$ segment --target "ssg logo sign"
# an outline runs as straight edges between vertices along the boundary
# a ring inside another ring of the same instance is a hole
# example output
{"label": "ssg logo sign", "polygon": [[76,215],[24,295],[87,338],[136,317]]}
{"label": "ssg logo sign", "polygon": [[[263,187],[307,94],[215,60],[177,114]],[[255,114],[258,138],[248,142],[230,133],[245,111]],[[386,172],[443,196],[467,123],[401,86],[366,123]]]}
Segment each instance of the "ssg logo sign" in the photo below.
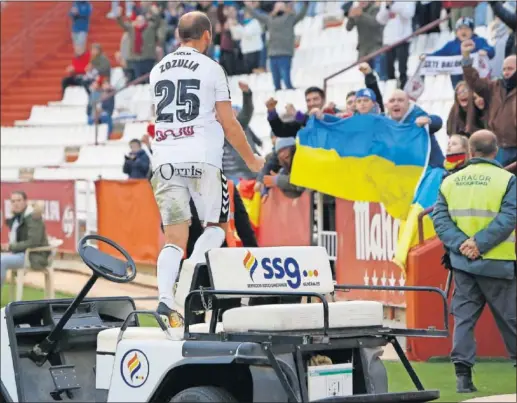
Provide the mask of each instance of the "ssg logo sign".
{"label": "ssg logo sign", "polygon": [[122,378],[127,385],[133,388],[138,388],[144,385],[148,378],[149,372],[149,363],[145,354],[141,350],[133,349],[125,353],[121,361],[121,365],[120,369]]}
{"label": "ssg logo sign", "polygon": [[302,284],[305,286],[320,286],[318,279],[319,274],[318,269],[302,270],[297,260],[291,257],[282,258],[278,257],[267,257],[263,258],[259,261],[251,252],[247,251],[246,255],[243,261],[244,268],[248,271],[252,282],[248,284],[248,288],[279,288],[288,287],[292,289],[298,289]]}

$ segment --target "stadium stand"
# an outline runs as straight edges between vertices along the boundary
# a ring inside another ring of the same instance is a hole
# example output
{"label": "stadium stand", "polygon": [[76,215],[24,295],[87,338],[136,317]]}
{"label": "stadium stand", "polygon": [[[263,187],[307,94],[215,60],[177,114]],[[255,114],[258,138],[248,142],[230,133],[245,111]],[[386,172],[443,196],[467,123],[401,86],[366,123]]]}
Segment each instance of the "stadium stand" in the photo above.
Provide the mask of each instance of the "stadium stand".
{"label": "stadium stand", "polygon": [[[122,179],[126,177],[121,170],[124,154],[127,150],[127,142],[146,133],[147,122],[152,117],[149,87],[144,84],[130,86],[116,93],[114,119],[125,123],[120,140],[108,140],[106,125],[88,126],[85,110],[88,103],[88,96],[82,87],[68,87],[61,100],[57,100],[59,92],[59,80],[72,52],[70,40],[66,38],[52,60],[44,60],[26,77],[20,78],[2,98],[2,180],[16,180],[20,168],[34,168],[34,179],[79,179],[90,180],[101,177],[107,179]],[[342,18],[342,9],[329,7],[323,14],[305,17],[294,29],[300,41],[293,60],[292,77],[296,90],[284,90],[276,92],[275,96],[278,101],[278,110],[283,110],[289,102],[302,111],[305,107],[304,90],[310,86],[323,86],[326,77],[357,60],[357,33],[355,29],[348,33],[344,24],[325,29],[325,19],[329,17]],[[250,127],[264,141],[263,154],[271,150],[270,130],[266,115],[265,101],[274,93],[272,73],[265,73],[230,77],[231,96],[237,106],[242,100],[237,82],[245,80],[253,91],[254,112]],[[454,93],[447,76],[426,76],[424,92],[418,102],[425,110],[441,116],[445,123],[454,98]],[[119,46],[121,31],[115,22],[104,17],[108,10],[104,4],[95,2],[89,43],[100,42],[108,55],[112,56]],[[330,81],[327,90],[327,101],[331,101],[343,108],[347,92],[363,87],[364,77],[355,67]],[[409,69],[410,76],[419,64],[418,55],[432,51],[455,36],[442,23],[442,32],[416,36],[411,42]],[[113,67],[110,82],[116,88],[120,88],[124,78],[122,67]],[[65,147],[80,147],[77,160],[69,163],[65,157]],[[382,92],[388,95],[396,86],[396,81],[379,82]],[[442,150],[446,149],[447,137],[444,127],[437,135]],[[38,5],[42,18],[54,9]],[[25,120],[21,119],[27,104],[31,104],[30,113]],[[17,12],[16,6],[2,14],[2,19]],[[479,35],[487,35],[486,27],[482,26],[475,29]],[[50,38],[55,29],[48,27],[44,38]],[[41,106],[43,98],[48,102]],[[7,127],[13,122],[16,127]],[[8,32],[14,34],[14,29]]]}
{"label": "stadium stand", "polygon": [[[61,99],[60,84],[66,68],[70,63],[73,53],[68,12],[71,6],[70,2],[37,2],[9,2],[2,12],[2,70],[2,103],[1,110],[2,126],[12,125],[15,120],[26,119],[33,105],[40,105]],[[88,44],[100,42],[106,53],[113,56],[120,46],[120,29],[110,20],[103,18],[110,7],[110,3],[98,2],[93,9]],[[8,35],[13,35],[12,39],[4,39],[4,31]],[[15,34],[12,27],[18,27]],[[4,47],[4,40],[8,41]]]}

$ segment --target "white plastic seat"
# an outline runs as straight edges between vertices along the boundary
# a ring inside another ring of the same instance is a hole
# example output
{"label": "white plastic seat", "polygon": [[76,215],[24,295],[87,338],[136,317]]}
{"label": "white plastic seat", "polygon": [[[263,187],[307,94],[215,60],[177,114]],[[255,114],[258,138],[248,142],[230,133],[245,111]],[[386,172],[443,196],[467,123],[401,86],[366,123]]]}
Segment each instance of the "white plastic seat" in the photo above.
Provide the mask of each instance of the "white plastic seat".
{"label": "white plastic seat", "polygon": [[[34,126],[30,127],[8,127],[2,128],[2,146],[34,147],[47,146],[78,146],[91,144],[95,143],[96,130],[95,126],[85,125],[80,125],[76,126],[64,126],[38,127]],[[106,123],[98,126],[97,141],[100,143],[107,141],[108,131]]]}
{"label": "white plastic seat", "polygon": [[96,180],[100,178],[115,180],[122,180],[127,179],[127,175],[122,172],[122,163],[117,167],[105,167],[101,166],[81,167],[74,166],[71,164],[64,164],[60,167],[56,168],[36,168],[34,172],[34,180]]}
{"label": "white plastic seat", "polygon": [[123,141],[126,147],[128,142],[133,139],[140,139],[143,135],[147,133],[148,122],[131,122],[125,124],[124,129],[123,136],[120,141]]}
{"label": "white plastic seat", "polygon": [[115,67],[111,69],[110,80],[111,85],[116,88],[122,88],[126,83],[126,81],[124,73],[122,68],[120,67]]}
{"label": "white plastic seat", "polygon": [[[223,325],[226,332],[269,331],[273,332],[280,331],[314,330],[323,328],[323,305],[319,302],[309,304],[296,304],[268,305],[236,308],[226,311],[223,315]],[[382,303],[374,301],[342,301],[329,303],[329,328],[338,328],[367,327],[382,326],[383,322],[383,308]]]}
{"label": "white plastic seat", "polygon": [[70,86],[65,89],[64,95],[62,100],[60,101],[49,102],[49,105],[70,106],[82,106],[86,107],[88,103],[88,95],[84,87],[80,86]]}
{"label": "white plastic seat", "polygon": [[[184,332],[184,328],[168,328],[168,335],[158,327],[128,327],[123,335],[123,340],[129,339],[132,340],[165,340],[170,339],[174,341],[178,341],[183,340]],[[118,337],[120,333],[120,328],[112,328],[98,332],[97,341],[97,353],[115,353],[117,344]],[[200,323],[200,324],[189,325],[189,332],[194,333],[209,333],[209,323]],[[216,332],[219,333],[223,331],[223,327],[222,323],[217,323]]]}
{"label": "white plastic seat", "polygon": [[16,167],[31,168],[49,166],[57,166],[64,162],[64,146],[33,147],[29,148],[25,147],[8,147],[2,146],[0,150],[0,158],[2,168],[7,167]]}
{"label": "white plastic seat", "polygon": [[72,124],[75,125],[87,123],[87,117],[86,110],[83,106],[78,106],[66,108],[62,108],[59,106],[44,106],[36,105],[32,107],[29,119],[21,121],[15,121],[15,126],[31,126],[68,125]]}
{"label": "white plastic seat", "polygon": [[127,144],[122,144],[119,146],[108,146],[104,145],[96,146],[85,146],[81,148],[77,161],[73,163],[74,166],[81,167],[89,167],[93,166],[100,167],[118,166],[121,170],[124,162],[124,155],[128,152],[128,148]]}
{"label": "white plastic seat", "polygon": [[19,169],[15,168],[5,168],[2,166],[0,170],[0,179],[3,181],[11,181],[18,180],[19,178]]}

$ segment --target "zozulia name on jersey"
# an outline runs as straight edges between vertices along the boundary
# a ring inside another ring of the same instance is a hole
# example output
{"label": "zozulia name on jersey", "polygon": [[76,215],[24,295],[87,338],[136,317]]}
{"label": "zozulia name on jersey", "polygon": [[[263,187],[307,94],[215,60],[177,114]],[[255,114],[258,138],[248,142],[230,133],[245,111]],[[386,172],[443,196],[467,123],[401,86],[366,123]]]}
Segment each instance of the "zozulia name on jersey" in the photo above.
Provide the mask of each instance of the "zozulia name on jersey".
{"label": "zozulia name on jersey", "polygon": [[[160,72],[163,73],[170,69],[175,68],[185,68],[195,72],[199,66],[199,63],[190,60],[184,59],[174,59],[170,61],[168,61],[160,65]],[[173,54],[178,56],[178,53]]]}

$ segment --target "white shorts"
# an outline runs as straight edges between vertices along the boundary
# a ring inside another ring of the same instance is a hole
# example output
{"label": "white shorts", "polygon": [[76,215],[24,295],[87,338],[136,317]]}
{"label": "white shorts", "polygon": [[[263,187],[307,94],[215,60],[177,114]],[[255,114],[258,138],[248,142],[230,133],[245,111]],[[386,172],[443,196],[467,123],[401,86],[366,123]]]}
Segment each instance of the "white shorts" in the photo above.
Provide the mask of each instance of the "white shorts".
{"label": "white shorts", "polygon": [[169,225],[176,224],[190,220],[192,215],[189,202],[192,197],[200,221],[205,224],[210,223],[224,223],[228,221],[230,212],[230,204],[227,180],[219,168],[205,163],[180,163],[176,164],[164,164],[157,168],[153,173],[151,181],[155,197],[160,213],[163,225]]}

